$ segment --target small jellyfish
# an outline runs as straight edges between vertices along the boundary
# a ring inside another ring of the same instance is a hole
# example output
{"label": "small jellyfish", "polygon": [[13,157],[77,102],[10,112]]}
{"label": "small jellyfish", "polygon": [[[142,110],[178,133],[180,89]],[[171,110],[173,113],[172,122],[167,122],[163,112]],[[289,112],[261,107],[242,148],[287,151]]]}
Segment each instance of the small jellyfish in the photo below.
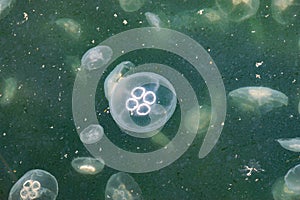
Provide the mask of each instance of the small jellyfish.
{"label": "small jellyfish", "polygon": [[104,132],[103,127],[97,124],[91,124],[80,133],[80,140],[85,144],[93,144],[99,141],[103,136]]}
{"label": "small jellyfish", "polygon": [[298,0],[272,0],[271,5],[271,11],[273,19],[279,23],[282,24],[291,24],[291,23],[299,21],[300,11],[300,1]]}
{"label": "small jellyfish", "polygon": [[0,19],[4,18],[7,14],[8,15],[13,6],[15,2],[15,0],[0,0]]}
{"label": "small jellyfish", "polygon": [[257,11],[259,7],[259,0],[216,0],[216,4],[219,9],[225,14],[226,14],[229,20],[237,22],[240,22],[249,18],[256,14]]}
{"label": "small jellyfish", "polygon": [[4,86],[3,91],[0,91],[0,103],[1,105],[5,105],[10,103],[14,97],[17,89],[17,82],[15,78],[9,78],[4,80]]}
{"label": "small jellyfish", "polygon": [[288,187],[288,189],[295,193],[300,195],[300,164],[299,164],[295,166],[288,171],[284,178],[286,186]]}
{"label": "small jellyfish", "polygon": [[62,29],[72,38],[78,40],[80,38],[81,34],[81,25],[79,23],[72,19],[68,18],[62,18],[55,21],[55,24]]}
{"label": "small jellyfish", "polygon": [[8,200],[14,200],[18,199],[23,200],[44,199],[55,200],[58,194],[58,184],[56,178],[48,172],[43,170],[37,169],[26,172],[15,184],[14,184],[10,191]]}
{"label": "small jellyfish", "polygon": [[113,54],[113,53],[112,49],[108,46],[104,46],[99,45],[88,50],[83,56],[81,60],[81,64],[82,68],[89,70],[93,70],[98,69],[102,67],[108,63],[110,61]]}
{"label": "small jellyfish", "polygon": [[260,113],[258,114],[263,114],[268,112],[272,110],[274,108],[280,107],[284,105],[288,105],[288,97],[284,94],[282,92],[265,87],[243,87],[230,92],[229,96],[233,102],[239,106],[242,109],[246,111],[252,111]]}
{"label": "small jellyfish", "polygon": [[125,11],[128,12],[133,12],[138,10],[144,5],[145,1],[146,0],[119,0],[120,7]]}
{"label": "small jellyfish", "polygon": [[279,142],[280,145],[284,148],[291,151],[296,152],[300,152],[300,138],[298,137],[294,138],[284,139],[278,139],[277,142]]}
{"label": "small jellyfish", "polygon": [[155,14],[150,12],[146,12],[145,15],[146,19],[150,26],[158,28],[160,28],[164,27],[164,26],[161,20],[158,15]]}
{"label": "small jellyfish", "polygon": [[[120,69],[118,68],[112,71],[110,75],[106,78],[104,88],[109,88],[108,83],[115,82],[114,88],[110,93],[112,94],[105,94],[112,97],[108,98],[111,114],[114,120],[122,130],[133,136],[143,138],[153,136],[169,119],[173,114],[176,108],[177,100],[175,90],[170,82],[165,78],[160,75],[150,72],[140,72],[128,75],[126,74],[115,83],[116,77],[120,76]],[[108,80],[114,77],[114,80]]]}
{"label": "small jellyfish", "polygon": [[123,172],[119,172],[111,176],[108,181],[106,186],[105,193],[105,199],[108,200],[141,200],[142,198],[142,194],[141,190],[139,186],[132,177],[128,174]]}
{"label": "small jellyfish", "polygon": [[272,187],[272,193],[274,200],[295,200],[300,198],[300,195],[298,194],[297,194],[288,188],[283,177],[279,177],[275,182]]}
{"label": "small jellyfish", "polygon": [[86,157],[80,157],[73,159],[71,163],[72,167],[79,173],[84,174],[93,175],[97,174],[102,171],[105,165],[105,163],[103,159],[99,158],[95,159],[96,158]]}

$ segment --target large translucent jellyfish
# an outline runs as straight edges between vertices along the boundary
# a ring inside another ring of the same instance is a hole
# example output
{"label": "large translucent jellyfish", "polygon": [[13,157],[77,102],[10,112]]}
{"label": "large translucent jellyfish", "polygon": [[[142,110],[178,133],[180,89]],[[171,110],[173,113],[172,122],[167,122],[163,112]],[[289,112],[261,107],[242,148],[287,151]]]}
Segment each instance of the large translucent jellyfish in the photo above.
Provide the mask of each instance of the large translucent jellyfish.
{"label": "large translucent jellyfish", "polygon": [[17,200],[15,199],[22,200],[45,199],[50,200],[55,200],[58,194],[58,184],[56,178],[48,172],[40,169],[36,169],[27,172],[14,184],[10,191],[8,200]]}
{"label": "large translucent jellyfish", "polygon": [[15,78],[7,78],[9,79],[5,79],[4,82],[3,86],[4,86],[2,91],[0,91],[0,104],[3,105],[9,104],[12,100],[15,95],[17,88],[17,82]]}
{"label": "large translucent jellyfish", "polygon": [[279,177],[275,182],[272,187],[272,193],[274,200],[296,200],[300,198],[300,195],[294,192],[288,188],[283,177]]}
{"label": "large translucent jellyfish", "polygon": [[230,92],[229,95],[234,104],[238,106],[242,109],[246,111],[250,111],[259,112],[257,113],[263,114],[268,112],[275,108],[280,107],[284,105],[288,105],[288,97],[284,94],[282,92],[265,87],[243,87]]}
{"label": "large translucent jellyfish", "polygon": [[271,7],[271,11],[273,19],[275,19],[278,23],[283,24],[289,24],[295,22],[299,22],[300,18],[299,19],[300,13],[300,1],[298,0],[272,0]]}
{"label": "large translucent jellyfish", "polygon": [[97,174],[102,171],[105,165],[105,163],[103,159],[99,158],[95,159],[96,158],[86,157],[78,157],[74,159],[73,159],[71,163],[72,167],[79,173],[84,174],[93,175]]}
{"label": "large translucent jellyfish", "polygon": [[56,19],[55,24],[66,32],[71,38],[75,39],[79,39],[81,35],[82,31],[81,29],[81,25],[79,23],[72,19],[68,18],[62,18],[57,20]]}
{"label": "large translucent jellyfish", "polygon": [[259,0],[216,0],[216,4],[218,7],[223,13],[227,15],[228,19],[237,22],[239,22],[249,18],[254,15],[255,15],[259,7]]}
{"label": "large translucent jellyfish", "polygon": [[288,150],[295,152],[300,152],[300,138],[298,137],[294,138],[284,139],[279,139],[277,140],[282,147]]}
{"label": "large translucent jellyfish", "polygon": [[300,164],[299,164],[290,169],[287,173],[284,178],[286,186],[287,186],[289,190],[293,191],[294,193],[299,194],[299,198],[300,196]]}
{"label": "large translucent jellyfish", "polygon": [[85,144],[93,144],[99,141],[103,136],[104,132],[103,127],[97,124],[91,124],[80,133],[80,140]]}
{"label": "large translucent jellyfish", "polygon": [[108,181],[106,186],[105,193],[105,199],[108,200],[141,200],[142,198],[142,194],[141,190],[139,186],[132,177],[128,174],[123,172],[119,172],[111,176]]}
{"label": "large translucent jellyfish", "polygon": [[133,12],[138,10],[144,5],[145,1],[146,0],[119,0],[120,5],[123,10],[127,12]]}
{"label": "large translucent jellyfish", "polygon": [[4,18],[9,12],[13,6],[15,2],[15,0],[0,0],[0,19]]}
{"label": "large translucent jellyfish", "polygon": [[150,72],[140,72],[127,75],[126,73],[117,80],[116,77],[120,77],[120,72],[128,66],[124,65],[115,68],[106,79],[104,85],[105,88],[110,88],[109,83],[114,83],[114,89],[112,90],[106,89],[105,91],[112,94],[105,94],[108,98],[111,114],[115,121],[122,130],[133,136],[143,138],[153,136],[169,119],[173,114],[175,110],[177,101],[175,90],[170,82],[165,78],[160,75]]}
{"label": "large translucent jellyfish", "polygon": [[93,70],[98,69],[102,67],[108,63],[110,61],[113,54],[113,53],[112,49],[108,46],[104,46],[99,45],[88,50],[83,56],[81,60],[81,64],[82,68],[89,70]]}

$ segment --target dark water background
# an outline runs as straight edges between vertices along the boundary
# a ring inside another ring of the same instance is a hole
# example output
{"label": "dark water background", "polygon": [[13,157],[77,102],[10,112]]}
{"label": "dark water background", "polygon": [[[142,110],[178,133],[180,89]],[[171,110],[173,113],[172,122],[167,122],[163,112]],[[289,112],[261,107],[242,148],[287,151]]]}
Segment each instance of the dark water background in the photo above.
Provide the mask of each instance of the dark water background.
{"label": "dark water background", "polygon": [[[48,171],[56,177],[59,185],[59,194],[57,199],[104,199],[105,186],[109,177],[117,171],[108,167],[95,176],[87,176],[75,172],[70,164],[74,157],[90,155],[82,144],[77,134],[72,118],[72,90],[76,75],[70,63],[66,62],[66,56],[72,56],[79,59],[89,49],[112,35],[129,29],[148,26],[144,13],[148,11],[156,13],[165,13],[165,17],[171,21],[170,27],[182,32],[199,42],[209,53],[217,65],[222,75],[227,94],[237,88],[247,86],[264,86],[281,91],[289,97],[289,105],[275,110],[262,116],[247,115],[229,106],[225,126],[219,141],[211,153],[201,161],[197,156],[201,143],[196,140],[185,154],[171,165],[158,171],[144,174],[131,174],[142,189],[144,199],[265,199],[272,199],[272,185],[278,177],[282,176],[292,167],[300,162],[299,154],[284,150],[275,140],[279,138],[296,137],[300,134],[299,115],[297,109],[300,91],[299,21],[292,25],[281,25],[270,17],[265,17],[271,10],[265,6],[270,5],[270,1],[262,1],[257,15],[240,23],[231,22],[223,26],[194,26],[178,16],[191,12],[196,8],[210,7],[215,4],[211,1],[183,1],[177,0],[163,1],[149,1],[138,12],[126,13],[120,7],[118,1],[35,1],[17,1],[10,14],[0,21],[0,90],[3,90],[5,80],[12,77],[17,80],[18,88],[14,97],[8,105],[0,105],[0,199],[7,199],[10,188],[29,169],[39,168]],[[54,24],[58,18],[70,18],[82,25],[82,37],[78,40],[72,39]],[[240,170],[253,159],[258,162],[265,171],[247,176]],[[160,56],[153,50],[154,57],[163,63],[180,62],[180,60],[167,54]],[[104,127],[115,126],[109,117]],[[23,22],[23,12],[28,14],[28,20]],[[256,68],[255,63],[263,61],[262,66]],[[129,22],[126,26],[122,23],[124,18]],[[255,74],[260,74],[261,78],[256,78]],[[150,52],[141,52],[147,56]],[[203,84],[203,92],[207,91]]]}

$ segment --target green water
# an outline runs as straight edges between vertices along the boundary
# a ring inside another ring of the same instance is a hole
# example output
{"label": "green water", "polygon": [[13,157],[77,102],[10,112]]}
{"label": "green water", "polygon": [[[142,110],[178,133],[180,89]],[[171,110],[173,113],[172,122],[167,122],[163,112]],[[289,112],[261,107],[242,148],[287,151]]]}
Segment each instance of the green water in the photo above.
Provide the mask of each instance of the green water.
{"label": "green water", "polygon": [[[244,199],[272,199],[272,186],[278,177],[284,176],[288,169],[300,163],[299,154],[284,150],[275,140],[279,138],[298,137],[300,132],[298,107],[300,91],[300,58],[299,35],[300,27],[299,20],[291,24],[284,25],[277,23],[270,15],[270,1],[262,1],[255,16],[238,23],[228,22],[224,24],[212,25],[194,23],[189,16],[199,8],[213,7],[215,2],[190,0],[148,1],[139,11],[129,13],[122,10],[117,1],[29,1],[17,1],[7,16],[0,20],[0,93],[4,94],[7,83],[16,81],[17,88],[5,102],[0,105],[0,199],[7,199],[10,188],[23,174],[32,169],[44,169],[56,177],[59,187],[58,199],[72,199],[85,200],[104,199],[105,186],[110,176],[118,171],[106,166],[100,174],[91,176],[79,174],[71,166],[72,159],[79,156],[90,156],[76,132],[72,114],[72,92],[76,74],[76,68],[82,56],[87,50],[113,35],[131,29],[149,26],[143,13],[150,12],[161,14],[163,20],[170,20],[167,26],[183,33],[198,41],[209,53],[215,62],[222,76],[227,94],[234,89],[247,86],[264,86],[281,91],[289,97],[289,104],[261,116],[244,113],[228,104],[225,125],[217,145],[204,159],[199,159],[198,154],[204,135],[200,135],[180,158],[170,165],[158,171],[131,175],[139,185],[144,199],[206,199],[210,200],[221,199],[239,200]],[[183,69],[190,69],[186,62],[174,55],[153,50],[146,50],[125,55],[119,61],[128,59],[135,63],[153,61]],[[101,89],[97,93],[102,102],[96,104],[96,113],[102,113],[100,119],[104,122],[103,127],[110,132],[112,141],[126,149],[133,149],[129,143],[123,144],[124,136],[108,114],[103,112],[108,104]],[[71,18],[81,25],[82,32],[80,38],[72,38],[54,23],[59,18]],[[210,104],[207,88],[200,77],[189,71],[183,72],[197,89],[198,98],[205,104]],[[176,110],[175,116],[165,129],[169,137],[174,136],[180,116],[180,111]],[[262,169],[247,176],[242,169],[258,161]],[[151,151],[160,145],[132,140]],[[104,74],[106,76],[114,66],[110,66]],[[262,65],[257,68],[255,64],[262,61]]]}

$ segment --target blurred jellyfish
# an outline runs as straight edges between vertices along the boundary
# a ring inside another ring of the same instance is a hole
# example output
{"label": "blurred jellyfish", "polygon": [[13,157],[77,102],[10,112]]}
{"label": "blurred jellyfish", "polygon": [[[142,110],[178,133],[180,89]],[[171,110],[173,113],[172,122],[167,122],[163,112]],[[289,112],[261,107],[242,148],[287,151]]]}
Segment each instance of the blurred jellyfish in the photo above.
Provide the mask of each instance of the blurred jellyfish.
{"label": "blurred jellyfish", "polygon": [[150,26],[158,28],[164,27],[164,26],[161,20],[158,15],[155,14],[150,12],[146,12],[145,15],[146,19]]}
{"label": "blurred jellyfish", "polygon": [[25,200],[42,199],[55,200],[58,194],[58,184],[56,178],[48,172],[43,170],[37,169],[26,172],[15,184],[14,184],[10,191],[8,200],[17,200],[15,199]]}
{"label": "blurred jellyfish", "polygon": [[227,15],[228,19],[232,21],[239,22],[249,18],[256,14],[257,11],[259,7],[259,0],[216,0],[216,4],[219,9],[226,15]]}
{"label": "blurred jellyfish", "polygon": [[141,72],[130,74],[125,74],[119,73],[125,68],[120,68],[117,66],[109,75],[106,79],[104,84],[106,94],[104,95],[108,98],[111,114],[114,120],[122,130],[133,136],[143,138],[152,136],[157,133],[160,128],[166,123],[173,114],[176,108],[177,100],[175,90],[170,82],[165,78],[160,75],[150,72]]}
{"label": "blurred jellyfish", "polygon": [[0,0],[0,19],[4,18],[7,14],[8,16],[8,14],[12,8],[15,2],[15,0]]}
{"label": "blurred jellyfish", "polygon": [[82,68],[89,70],[93,70],[98,69],[104,66],[105,65],[110,61],[113,54],[113,53],[112,49],[108,46],[103,46],[99,45],[101,46],[97,46],[90,49],[84,54],[81,60],[81,64]]}
{"label": "blurred jellyfish", "polygon": [[298,0],[272,0],[271,7],[272,16],[278,23],[283,24],[290,24],[294,22],[299,22],[300,10],[300,1]]}
{"label": "blurred jellyfish", "polygon": [[294,138],[284,139],[279,139],[277,140],[282,147],[288,150],[295,152],[300,152],[300,138],[298,137]]}
{"label": "blurred jellyfish", "polygon": [[299,164],[295,166],[288,171],[284,178],[286,186],[287,186],[289,190],[293,191],[294,193],[299,194],[299,198],[300,196],[300,164]]}
{"label": "blurred jellyfish", "polygon": [[15,78],[9,78],[4,80],[4,86],[2,91],[0,91],[0,104],[3,105],[9,104],[12,100],[14,98],[17,87],[17,82]]}
{"label": "blurred jellyfish", "polygon": [[234,104],[235,105],[237,104],[240,108],[246,111],[253,111],[262,114],[266,113],[270,111],[274,108],[280,107],[284,105],[288,105],[288,97],[284,94],[281,92],[265,87],[243,87],[230,92],[229,96]]}
{"label": "blurred jellyfish", "polygon": [[133,12],[138,10],[144,5],[145,1],[146,0],[119,0],[120,6],[124,11],[129,12]]}
{"label": "blurred jellyfish", "polygon": [[80,140],[85,144],[93,144],[99,141],[103,136],[104,132],[103,127],[97,124],[91,124],[80,133]]}
{"label": "blurred jellyfish", "polygon": [[204,130],[206,133],[206,129],[208,128],[211,117],[211,109],[209,106],[205,105],[202,106],[193,108],[186,112],[188,113],[186,118],[182,120],[185,126],[190,132],[195,131],[198,133],[202,133]]}
{"label": "blurred jellyfish", "polygon": [[72,19],[68,18],[62,18],[55,21],[55,24],[66,32],[71,38],[76,39],[76,40],[80,38],[82,30],[81,29],[81,25],[79,23]]}
{"label": "blurred jellyfish", "polygon": [[97,174],[102,171],[105,165],[105,162],[100,158],[94,159],[96,158],[86,157],[79,157],[74,159],[73,159],[71,163],[72,167],[79,173],[84,174],[93,175]]}
{"label": "blurred jellyfish", "polygon": [[108,200],[141,200],[142,198],[142,194],[141,190],[139,186],[132,177],[128,174],[123,172],[119,172],[111,176],[108,181],[106,186],[105,193],[105,199]]}
{"label": "blurred jellyfish", "polygon": [[279,177],[275,182],[272,187],[272,193],[274,200],[296,200],[300,198],[300,195],[295,193],[289,189],[285,183],[285,181],[283,177]]}

